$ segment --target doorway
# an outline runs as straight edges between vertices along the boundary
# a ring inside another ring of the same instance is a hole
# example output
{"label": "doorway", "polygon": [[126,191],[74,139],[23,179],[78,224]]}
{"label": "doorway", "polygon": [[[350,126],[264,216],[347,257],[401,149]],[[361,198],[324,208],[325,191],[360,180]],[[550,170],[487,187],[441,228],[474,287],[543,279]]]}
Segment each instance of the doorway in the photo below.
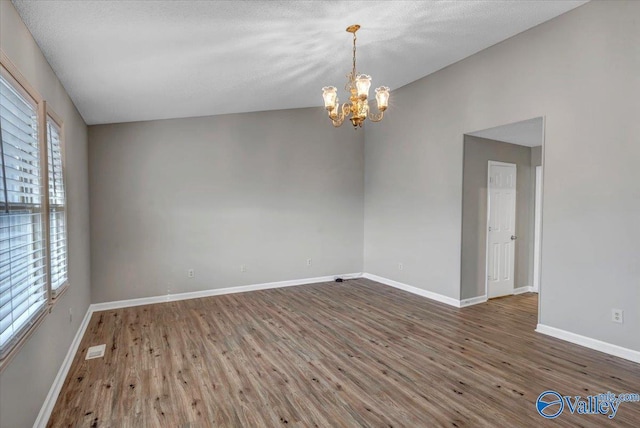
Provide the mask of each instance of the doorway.
{"label": "doorway", "polygon": [[491,298],[540,291],[540,249],[542,225],[542,149],[544,137],[544,121],[542,117],[464,134],[461,275],[461,305],[466,306],[483,302]]}

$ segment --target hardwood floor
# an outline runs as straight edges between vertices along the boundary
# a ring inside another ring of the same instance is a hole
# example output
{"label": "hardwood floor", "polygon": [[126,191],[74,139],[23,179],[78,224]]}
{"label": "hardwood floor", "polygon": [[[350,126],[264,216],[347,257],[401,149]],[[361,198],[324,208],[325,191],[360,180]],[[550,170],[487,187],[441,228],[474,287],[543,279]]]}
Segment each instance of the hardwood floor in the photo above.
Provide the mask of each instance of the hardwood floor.
{"label": "hardwood floor", "polygon": [[[571,415],[567,410],[551,422],[540,417],[534,406],[539,393],[551,389],[566,395],[585,395],[607,392],[640,392],[640,365],[535,333],[537,294],[514,296],[459,310],[367,280],[361,279],[340,283],[328,283],[227,295],[94,313],[49,422],[49,426],[116,427],[276,427],[381,427],[478,426],[503,427],[530,426],[639,426],[640,403],[622,403],[614,420],[601,415]],[[87,347],[107,343],[104,359],[84,360]]]}

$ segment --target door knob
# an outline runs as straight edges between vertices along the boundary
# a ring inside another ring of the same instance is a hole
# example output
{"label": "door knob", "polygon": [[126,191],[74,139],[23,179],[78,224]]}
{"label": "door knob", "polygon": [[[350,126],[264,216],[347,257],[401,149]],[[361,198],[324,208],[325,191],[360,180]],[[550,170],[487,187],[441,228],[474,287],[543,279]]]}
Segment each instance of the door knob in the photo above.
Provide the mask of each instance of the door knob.
{"label": "door knob", "polygon": [[511,240],[516,240],[517,238],[517,236],[513,235],[511,236]]}

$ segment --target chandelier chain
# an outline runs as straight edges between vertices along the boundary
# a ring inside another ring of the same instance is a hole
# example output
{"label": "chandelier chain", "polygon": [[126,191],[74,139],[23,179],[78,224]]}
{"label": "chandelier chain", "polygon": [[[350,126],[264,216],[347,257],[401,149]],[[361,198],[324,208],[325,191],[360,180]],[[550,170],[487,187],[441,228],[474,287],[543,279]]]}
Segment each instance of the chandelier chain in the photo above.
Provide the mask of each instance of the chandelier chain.
{"label": "chandelier chain", "polygon": [[354,31],[353,36],[353,65],[352,76],[355,80],[356,74],[356,34]]}

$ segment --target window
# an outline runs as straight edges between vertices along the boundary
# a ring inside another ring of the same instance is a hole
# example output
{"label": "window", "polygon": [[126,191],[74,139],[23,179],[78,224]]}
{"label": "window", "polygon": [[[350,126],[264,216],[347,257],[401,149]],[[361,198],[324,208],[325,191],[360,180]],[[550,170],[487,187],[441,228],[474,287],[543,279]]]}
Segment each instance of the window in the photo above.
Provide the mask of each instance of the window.
{"label": "window", "polygon": [[43,318],[48,308],[67,283],[67,257],[66,210],[63,167],[62,122],[51,112],[47,114],[45,104],[33,91],[27,91],[15,76],[19,74],[4,67],[4,57],[0,72],[0,368],[10,354]]}
{"label": "window", "polygon": [[2,141],[0,148],[2,161],[0,170],[2,185],[0,200],[2,211],[0,215],[0,358],[4,356],[11,344],[20,334],[39,314],[44,312],[47,300],[46,239],[44,231],[42,207],[43,202],[41,164],[37,126],[38,119],[36,102],[11,79],[6,72],[0,78],[0,126]]}
{"label": "window", "polygon": [[63,159],[59,124],[48,114],[47,119],[47,138],[49,205],[49,233],[50,241],[49,245],[51,288],[54,297],[58,295],[67,281],[67,247],[66,224],[66,210],[63,168]]}

